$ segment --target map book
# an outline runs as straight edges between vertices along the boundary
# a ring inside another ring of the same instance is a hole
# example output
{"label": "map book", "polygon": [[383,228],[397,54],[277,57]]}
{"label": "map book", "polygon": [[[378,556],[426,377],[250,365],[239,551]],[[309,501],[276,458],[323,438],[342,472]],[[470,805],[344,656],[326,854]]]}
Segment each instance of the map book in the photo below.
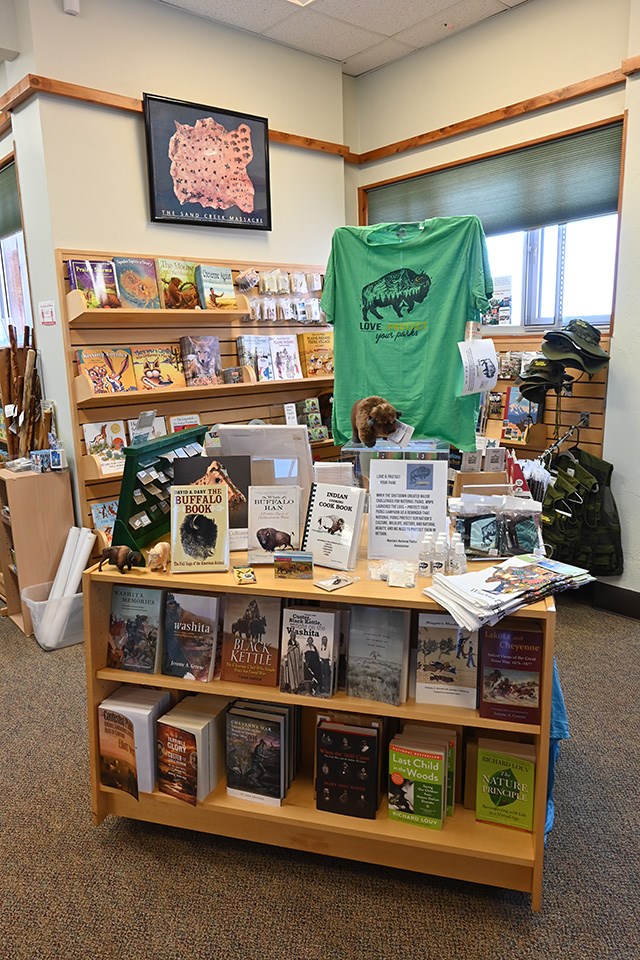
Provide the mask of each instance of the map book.
{"label": "map book", "polygon": [[515,619],[504,620],[493,626],[482,627],[480,634],[480,690],[479,713],[481,718],[532,724],[540,724],[540,694],[543,651],[543,632],[537,620]]}
{"label": "map book", "polygon": [[160,309],[160,299],[155,260],[150,258],[114,257],[113,262],[122,306],[138,309]]}
{"label": "map book", "polygon": [[224,484],[213,486],[191,484],[171,487],[171,573],[211,573],[225,571],[229,569],[228,500],[228,487]]}
{"label": "map book", "polygon": [[284,731],[285,721],[284,717],[265,712],[240,709],[231,707],[226,714],[226,750],[227,794],[241,799],[271,805],[280,806],[286,791],[286,783]]}
{"label": "map book", "polygon": [[317,809],[359,818],[375,819],[379,801],[378,782],[379,753],[380,747],[379,730],[371,727],[359,726],[321,721],[316,728],[316,805]]}
{"label": "map book", "polygon": [[300,547],[300,506],[301,488],[293,485],[250,485],[249,490],[248,501],[248,560],[250,564],[273,563],[274,553],[288,551],[298,551]]}
{"label": "map book", "polygon": [[225,597],[222,647],[221,680],[274,687],[278,684],[280,637],[281,599],[277,597],[249,596],[242,594],[230,594]]}
{"label": "map book", "polygon": [[401,609],[352,605],[350,613],[349,641],[346,682],[348,696],[381,701],[397,706],[406,701],[408,677],[410,611]]}
{"label": "map book", "polygon": [[[129,775],[133,760],[138,792],[154,792],[156,780],[156,761],[155,722],[170,706],[170,692],[132,685],[122,685],[98,706],[99,715],[100,777],[104,785],[131,792],[132,782]],[[130,751],[131,733],[133,737],[134,753]],[[125,741],[123,746],[118,742],[121,738]]]}
{"label": "map book", "polygon": [[88,309],[112,309],[121,307],[117,281],[113,261],[76,260],[68,260],[69,281],[71,289],[80,290],[84,297]]}
{"label": "map book", "polygon": [[186,386],[185,377],[181,352],[177,345],[168,343],[154,346],[132,346],[131,350],[138,389],[152,391],[158,389],[172,389]]}
{"label": "map book", "polygon": [[214,487],[221,483],[227,484],[229,493],[229,547],[231,551],[248,549],[248,493],[251,480],[251,460],[250,456],[237,456],[201,456],[177,459],[174,463],[174,482],[178,485],[191,484]]}
{"label": "map book", "polygon": [[196,282],[195,272],[196,264],[190,261],[158,258],[156,262],[161,303],[165,309],[195,309],[200,306]]}
{"label": "map book", "polygon": [[167,591],[164,604],[164,619],[162,673],[168,675],[204,682],[210,681],[213,677],[216,655],[219,601],[217,596],[209,594],[200,595]]}
{"label": "map book", "polygon": [[112,589],[107,658],[107,667],[150,674],[159,672],[161,657],[161,608],[162,592],[156,589],[116,584]]}
{"label": "map book", "polygon": [[223,383],[219,339],[214,335],[206,335],[202,336],[184,336],[180,338],[180,347],[185,378],[187,386],[207,386]]}
{"label": "map book", "polygon": [[211,265],[197,265],[195,272],[196,282],[198,290],[200,305],[203,309],[230,310],[234,311],[238,309],[231,268],[223,266]]}
{"label": "map book", "polygon": [[282,627],[280,684],[281,691],[301,695],[327,698],[332,696],[339,648],[339,611],[335,609],[307,608],[284,607]]}
{"label": "map book", "polygon": [[296,334],[275,335],[270,337],[270,347],[273,370],[273,379],[282,380],[303,379],[303,374],[300,359]]}
{"label": "map book", "polygon": [[89,384],[93,395],[114,394],[137,390],[137,384],[134,371],[132,354],[129,348],[94,347],[78,349],[75,353],[79,375],[84,376]]}
{"label": "map book", "polygon": [[478,738],[476,796],[476,819],[483,821],[528,831],[533,830],[534,789],[535,781],[535,747],[529,744],[482,738]]}
{"label": "map book", "polygon": [[333,336],[333,330],[326,331],[308,331],[298,335],[298,345],[303,375],[309,378],[320,375],[331,375],[334,371]]}
{"label": "map book", "polygon": [[449,613],[419,613],[418,624],[415,702],[466,707],[475,710],[477,703],[478,636],[477,632],[470,634],[463,630]]}
{"label": "map book", "polygon": [[336,569],[347,570],[356,566],[361,536],[362,524],[366,495],[364,488],[314,482],[311,487],[302,540],[302,550],[312,552],[315,564]]}

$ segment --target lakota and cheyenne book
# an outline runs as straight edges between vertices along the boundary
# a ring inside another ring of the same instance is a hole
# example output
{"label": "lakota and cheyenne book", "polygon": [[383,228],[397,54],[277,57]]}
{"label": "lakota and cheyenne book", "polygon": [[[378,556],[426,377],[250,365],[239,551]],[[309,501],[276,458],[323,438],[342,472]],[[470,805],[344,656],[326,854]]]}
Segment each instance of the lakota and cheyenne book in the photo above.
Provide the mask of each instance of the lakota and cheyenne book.
{"label": "lakota and cheyenne book", "polygon": [[273,379],[280,380],[302,379],[303,376],[296,334],[270,336],[270,346],[273,369]]}
{"label": "lakota and cheyenne book", "polygon": [[101,704],[98,709],[99,748],[100,754],[100,780],[103,785],[124,791],[138,799],[138,787],[134,728],[132,720],[114,708]]}
{"label": "lakota and cheyenne book", "polygon": [[447,751],[436,746],[427,744],[420,746],[393,740],[389,748],[389,775],[388,816],[392,819],[412,823],[433,829],[442,829],[446,813]]}
{"label": "lakota and cheyenne book", "polygon": [[235,456],[206,457],[202,456],[177,459],[174,463],[174,482],[178,485],[191,484],[214,487],[220,484],[226,484],[228,491],[229,513],[229,550],[246,550],[248,543],[248,493],[251,477],[251,457],[239,455]]}
{"label": "lakota and cheyenne book", "polygon": [[227,712],[226,741],[227,773],[227,793],[237,798],[279,806],[286,791],[286,782],[284,733],[285,717],[257,711],[253,712],[232,708]]}
{"label": "lakota and cheyenne book", "polygon": [[113,261],[121,300],[123,307],[129,307],[137,309],[158,309],[160,305],[159,289],[155,261],[149,258],[114,257]]}
{"label": "lakota and cheyenne book", "polygon": [[398,706],[406,700],[408,673],[410,611],[406,610],[355,605],[351,607],[347,673],[347,692],[349,696],[385,702]]}
{"label": "lakota and cheyenne book", "polygon": [[229,570],[228,504],[228,489],[226,485],[209,486],[192,484],[171,487],[171,572],[219,572]]}
{"label": "lakota and cheyenne book", "polygon": [[248,522],[248,559],[250,564],[261,563],[273,563],[274,552],[297,551],[300,546],[300,500],[301,488],[297,486],[259,485],[250,485],[249,489]]}
{"label": "lakota and cheyenne book", "polygon": [[318,723],[316,731],[316,803],[317,809],[360,818],[375,819],[379,800],[378,783],[379,751],[379,733],[378,729],[328,722]]}
{"label": "lakota and cheyenne book", "polygon": [[426,703],[476,708],[477,692],[478,634],[464,632],[449,614],[429,613],[420,613],[418,620],[417,656],[416,669],[416,703]]}
{"label": "lakota and cheyenne book", "polygon": [[170,389],[186,386],[186,382],[181,352],[178,346],[174,344],[161,344],[152,347],[142,346],[133,346],[131,350],[137,383],[140,390]]}
{"label": "lakota and cheyenne book", "polygon": [[121,304],[113,261],[69,260],[68,265],[70,287],[81,291],[84,296],[88,309],[105,308],[120,308]]}
{"label": "lakota and cheyenne book", "polygon": [[213,335],[205,336],[184,336],[179,339],[185,378],[188,386],[205,386],[223,383],[219,341],[218,337]]}
{"label": "lakota and cheyenne book", "polygon": [[540,686],[543,650],[543,636],[541,628],[535,620],[502,620],[493,627],[485,626],[480,630],[480,694],[479,713],[482,718],[533,724],[540,724]]}
{"label": "lakota and cheyenne book", "polygon": [[123,475],[125,461],[124,450],[126,444],[126,437],[124,420],[88,424],[83,424],[83,433],[85,441],[85,447],[87,455],[92,456],[101,475]]}
{"label": "lakota and cheyenne book", "polygon": [[93,347],[76,350],[76,357],[78,368],[78,373],[86,378],[94,395],[113,394],[137,390],[132,354],[130,348]]}
{"label": "lakota and cheyenne book", "polygon": [[118,584],[113,586],[112,593],[107,660],[108,667],[143,673],[156,673],[159,669],[161,656],[160,622],[162,594],[160,590]]}
{"label": "lakota and cheyenne book", "polygon": [[188,261],[158,258],[156,262],[157,266],[158,281],[162,306],[166,309],[195,309],[199,307],[199,301],[195,275],[196,263]]}
{"label": "lakota and cheyenne book", "polygon": [[356,565],[361,535],[362,522],[366,493],[362,488],[313,482],[311,488],[302,540],[302,549],[312,553],[316,564],[336,569],[350,569]]}
{"label": "lakota and cheyenne book", "polygon": [[535,748],[531,745],[498,740],[479,738],[477,760],[476,819],[528,831],[533,829],[533,816],[535,769]]}
{"label": "lakota and cheyenne book", "polygon": [[313,377],[319,375],[328,375],[333,374],[334,368],[333,337],[333,330],[327,331],[315,331],[305,332],[298,335],[299,352],[304,377]]}
{"label": "lakota and cheyenne book", "polygon": [[218,623],[218,598],[212,594],[196,595],[168,591],[165,598],[164,615],[163,652],[162,674],[207,682],[212,680],[215,664]]}
{"label": "lakota and cheyenne book", "polygon": [[277,687],[280,638],[281,599],[258,596],[247,597],[244,593],[225,596],[222,648],[221,680]]}
{"label": "lakota and cheyenne book", "polygon": [[232,272],[229,267],[212,265],[197,265],[195,273],[200,303],[202,309],[231,310],[237,310],[237,302],[233,282]]}
{"label": "lakota and cheyenne book", "polygon": [[283,692],[326,698],[332,696],[339,644],[339,611],[334,609],[305,609],[286,607],[283,612],[280,688]]}
{"label": "lakota and cheyenne book", "polygon": [[132,756],[130,749],[130,723],[132,728],[135,751],[134,756],[138,792],[151,792],[155,789],[156,775],[156,759],[155,726],[157,718],[170,707],[170,692],[126,684],[120,687],[98,706],[101,774],[101,783],[130,792],[131,781],[129,775]]}
{"label": "lakota and cheyenne book", "polygon": [[103,537],[106,545],[111,546],[113,530],[118,508],[118,499],[100,502],[91,504],[91,509],[93,525],[93,529],[101,531]]}

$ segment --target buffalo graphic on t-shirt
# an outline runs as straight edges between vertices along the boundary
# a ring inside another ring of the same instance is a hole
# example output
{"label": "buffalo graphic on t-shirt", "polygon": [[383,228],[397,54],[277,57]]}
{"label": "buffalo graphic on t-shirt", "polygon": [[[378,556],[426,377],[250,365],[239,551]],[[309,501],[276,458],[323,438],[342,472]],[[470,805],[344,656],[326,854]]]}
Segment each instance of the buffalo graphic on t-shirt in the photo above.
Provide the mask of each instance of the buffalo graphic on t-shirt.
{"label": "buffalo graphic on t-shirt", "polygon": [[431,284],[431,278],[425,273],[419,273],[407,268],[402,268],[388,273],[364,287],[362,291],[362,318],[367,321],[369,312],[378,319],[382,319],[378,309],[391,306],[400,319],[403,315],[403,311],[410,313],[416,303],[420,303],[427,297]]}

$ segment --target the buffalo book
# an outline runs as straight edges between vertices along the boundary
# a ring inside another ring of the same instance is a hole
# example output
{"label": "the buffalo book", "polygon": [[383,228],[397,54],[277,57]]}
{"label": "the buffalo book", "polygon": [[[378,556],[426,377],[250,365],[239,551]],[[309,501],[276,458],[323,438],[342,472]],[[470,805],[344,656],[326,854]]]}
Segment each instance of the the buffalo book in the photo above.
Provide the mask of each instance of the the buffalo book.
{"label": "the buffalo book", "polygon": [[68,260],[68,269],[70,288],[79,290],[83,294],[88,309],[107,309],[120,308],[121,304],[113,261],[78,260]]}
{"label": "the buffalo book", "polygon": [[320,375],[332,375],[334,370],[333,330],[326,331],[311,331],[298,334],[299,351],[303,375],[308,378]]}
{"label": "the buffalo book", "polygon": [[214,487],[194,485],[172,486],[171,491],[171,573],[219,572],[229,570],[228,503],[228,489],[224,483]]}
{"label": "the buffalo book", "polygon": [[163,655],[162,672],[168,675],[204,682],[212,680],[215,665],[218,624],[218,597],[210,594],[201,595],[175,592],[166,592],[164,608]]}
{"label": "the buffalo book", "polygon": [[314,562],[322,566],[344,570],[351,569],[356,566],[361,536],[363,512],[366,499],[366,491],[362,488],[314,482],[311,487],[302,541],[302,549],[313,554]]}
{"label": "the buffalo book", "polygon": [[380,731],[376,728],[322,721],[316,727],[316,805],[317,809],[359,818],[375,819],[379,800],[378,787],[379,769]]}
{"label": "the buffalo book", "polygon": [[479,709],[480,717],[495,720],[533,724],[540,724],[540,691],[543,651],[543,636],[541,627],[535,620],[515,619],[504,620],[493,626],[484,626],[480,633],[480,696]]}
{"label": "the buffalo book", "polygon": [[467,707],[475,710],[477,703],[478,634],[465,632],[448,613],[419,613],[418,621],[415,702]]}
{"label": "the buffalo book", "polygon": [[181,350],[174,344],[160,344],[152,347],[146,346],[133,346],[131,349],[138,390],[172,389],[186,386]]}
{"label": "the buffalo book", "polygon": [[273,563],[275,552],[296,551],[300,549],[300,504],[301,488],[293,485],[250,485],[249,490],[248,501],[248,559],[250,564]]}
{"label": "the buffalo book", "polygon": [[339,645],[339,611],[334,609],[313,609],[286,607],[283,612],[281,655],[280,689],[284,692],[317,697],[330,697],[333,692]]}
{"label": "the buffalo book", "polygon": [[199,307],[199,300],[195,275],[196,263],[188,261],[158,258],[157,265],[158,281],[162,306],[166,309],[195,309]]}
{"label": "the buffalo book", "polygon": [[528,831],[533,830],[533,817],[535,774],[535,748],[531,745],[516,742],[479,738],[477,756],[476,805],[476,819],[482,821]]}
{"label": "the buffalo book", "polygon": [[201,336],[184,336],[180,338],[180,347],[185,378],[188,386],[204,386],[215,385],[223,382],[219,340],[216,335],[203,335]]}
{"label": "the buffalo book", "polygon": [[248,494],[251,477],[251,458],[247,456],[229,456],[177,458],[174,462],[174,482],[178,485],[193,484],[201,486],[215,487],[220,484],[225,484],[228,489],[229,519],[229,547],[231,551],[248,549]]}
{"label": "the buffalo book", "polygon": [[410,611],[399,609],[355,605],[351,607],[347,669],[347,692],[349,696],[389,703],[398,706],[406,700],[408,679]]}
{"label": "the buffalo book", "polygon": [[117,394],[136,390],[137,386],[131,350],[125,347],[97,347],[76,349],[76,355],[78,374],[85,377],[94,395]]}
{"label": "the buffalo book", "polygon": [[282,380],[303,379],[303,374],[300,359],[296,334],[270,336],[270,346],[273,369],[273,379]]}
{"label": "the buffalo book", "polygon": [[161,659],[161,606],[162,594],[160,590],[124,584],[115,584],[112,589],[107,658],[108,667],[143,673],[155,673],[159,671]]}
{"label": "the buffalo book", "polygon": [[266,686],[277,686],[280,639],[281,599],[276,597],[248,596],[244,593],[225,596],[224,611],[224,626],[222,642],[221,680]]}
{"label": "the buffalo book", "polygon": [[237,310],[237,301],[234,288],[231,268],[217,265],[196,265],[195,275],[201,307],[205,309],[228,310]]}
{"label": "the buffalo book", "polygon": [[160,305],[159,291],[155,260],[150,258],[114,257],[113,262],[122,306],[138,309],[158,309]]}
{"label": "the buffalo book", "polygon": [[101,703],[98,708],[100,760],[100,778],[103,785],[113,787],[135,795],[139,792],[151,792],[155,789],[156,775],[156,758],[155,725],[157,718],[170,707],[170,692],[128,685],[123,685]]}
{"label": "the buffalo book", "polygon": [[286,780],[284,730],[285,722],[284,717],[259,711],[246,710],[233,707],[227,712],[226,725],[226,747],[227,793],[239,799],[279,806],[286,791]]}
{"label": "the buffalo book", "polygon": [[404,741],[400,738],[393,738],[389,748],[389,769],[388,814],[389,818],[433,829],[442,829],[446,815],[447,753],[447,748],[428,743],[420,744],[416,741]]}

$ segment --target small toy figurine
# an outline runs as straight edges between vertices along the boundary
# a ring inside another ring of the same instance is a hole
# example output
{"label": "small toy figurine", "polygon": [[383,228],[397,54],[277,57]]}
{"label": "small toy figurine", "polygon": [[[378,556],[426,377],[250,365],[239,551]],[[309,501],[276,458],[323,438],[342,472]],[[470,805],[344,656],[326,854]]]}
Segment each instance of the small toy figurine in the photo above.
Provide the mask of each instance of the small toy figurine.
{"label": "small toy figurine", "polygon": [[377,438],[385,438],[394,433],[398,426],[398,420],[402,415],[401,411],[395,409],[390,403],[380,396],[370,396],[354,402],[351,413],[352,437],[352,443],[362,442],[366,447],[374,447]]}
{"label": "small toy figurine", "polygon": [[150,550],[147,557],[148,565],[150,570],[159,570],[166,571],[170,561],[170,544],[166,541],[158,541]]}
{"label": "small toy figurine", "polygon": [[140,552],[133,550],[127,546],[123,545],[117,546],[113,545],[103,549],[98,568],[101,572],[103,563],[107,562],[116,566],[120,573],[124,573],[127,567],[130,571],[133,565],[140,565],[142,561],[142,556]]}

